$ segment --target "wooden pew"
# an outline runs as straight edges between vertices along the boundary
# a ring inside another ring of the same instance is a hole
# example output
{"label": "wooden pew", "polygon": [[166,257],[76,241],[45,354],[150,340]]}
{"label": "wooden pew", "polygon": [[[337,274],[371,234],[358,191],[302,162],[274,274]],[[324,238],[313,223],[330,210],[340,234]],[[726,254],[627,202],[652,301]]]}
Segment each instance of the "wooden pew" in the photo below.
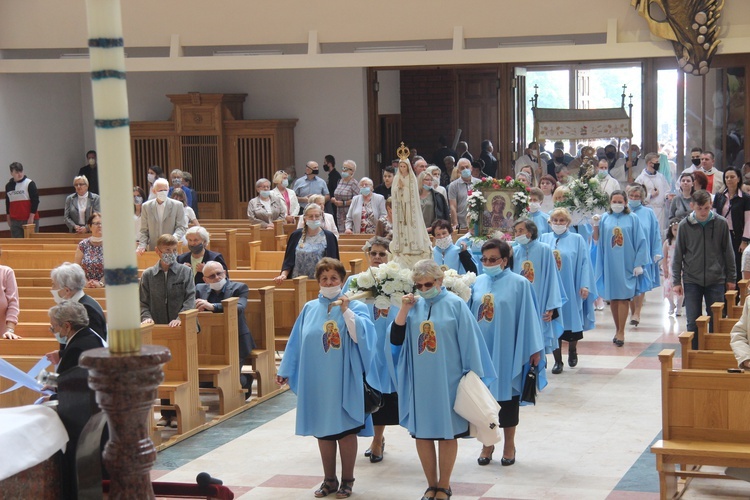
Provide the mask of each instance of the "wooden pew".
{"label": "wooden pew", "polygon": [[[0,408],[7,408],[28,405],[32,404],[41,397],[41,394],[25,387],[21,387],[11,392],[4,394],[0,394]],[[2,354],[1,358],[18,368],[24,372],[28,372],[39,360],[42,356],[22,355],[8,355]],[[12,387],[15,383],[5,378],[0,378],[0,393]],[[54,365],[51,365],[46,369],[51,372],[54,371]]]}
{"label": "wooden pew", "polygon": [[224,415],[233,411],[245,404],[244,391],[241,386],[240,381],[239,350],[238,341],[237,297],[222,300],[223,313],[219,314],[208,312],[199,312],[198,319],[201,326],[201,333],[197,336],[198,354],[198,369],[200,382],[210,382],[213,388],[200,388],[200,393],[216,393],[219,397],[219,414]]}
{"label": "wooden pew", "polygon": [[182,325],[178,328],[172,328],[167,325],[153,325],[152,334],[154,344],[168,347],[173,358],[163,366],[164,380],[157,390],[159,398],[170,400],[168,406],[159,408],[173,409],[177,412],[178,434],[186,433],[205,424],[205,407],[201,406],[199,396],[199,390],[197,332],[197,320],[198,311],[194,309],[179,313]]}
{"label": "wooden pew", "polygon": [[736,359],[732,351],[726,350],[693,350],[692,347],[693,332],[684,332],[679,335],[679,339],[681,346],[681,351],[682,369],[724,370],[737,367]]}
{"label": "wooden pew", "polygon": [[750,468],[750,419],[746,418],[750,410],[750,373],[728,373],[724,371],[700,370],[673,370],[674,350],[668,349],[660,352],[662,388],[662,438],[651,447],[651,452],[656,455],[656,467],[659,474],[660,498],[667,499],[678,498],[682,493],[678,488],[677,477],[687,478],[686,488],[692,478],[729,478],[723,474],[705,472],[684,467],[677,468],[678,464],[686,464]]}
{"label": "wooden pew", "polygon": [[[251,270],[272,270],[281,271],[284,255],[284,251],[262,251],[259,242],[249,242],[250,262],[250,266]],[[357,252],[340,252],[340,260],[344,263],[349,263],[352,271],[356,274],[363,271],[363,256],[361,250]]]}
{"label": "wooden pew", "polygon": [[730,334],[727,332],[715,333],[709,333],[709,324],[710,318],[707,316],[702,316],[696,319],[696,326],[698,338],[698,342],[699,350],[711,350],[724,351],[731,350],[730,343]]}
{"label": "wooden pew", "polygon": [[[295,321],[307,301],[307,285],[312,282],[303,276],[286,281],[274,289],[272,296],[273,304],[273,312],[274,340],[273,344],[269,344],[264,340],[265,348],[273,350],[284,350]],[[232,276],[233,281],[245,283],[252,290],[269,287],[268,283],[264,281],[264,286],[259,288],[258,283],[241,277]],[[258,319],[249,317],[246,310],[246,317],[249,326]],[[255,330],[250,326],[251,331],[255,336]],[[264,320],[262,327],[267,328]]]}
{"label": "wooden pew", "polygon": [[[20,299],[36,297],[53,299],[50,290],[51,282],[49,286],[18,286],[18,292]],[[85,291],[86,295],[96,299],[97,301],[106,299],[106,288],[86,288]]]}
{"label": "wooden pew", "polygon": [[237,253],[237,229],[225,229],[221,232],[216,231],[210,232],[210,241],[208,249],[222,254],[229,270],[237,269],[238,264]]}
{"label": "wooden pew", "polygon": [[260,398],[281,389],[275,384],[276,367],[275,362],[275,350],[276,346],[275,333],[275,298],[276,290],[272,285],[255,289],[250,287],[245,314],[246,321],[253,337],[255,345],[247,362],[252,366],[253,374],[256,378],[258,395]]}
{"label": "wooden pew", "polygon": [[[3,248],[2,255],[0,255],[0,264],[6,265],[16,270],[27,269],[50,270],[59,266],[64,262],[75,262],[75,247],[68,251],[46,250],[16,250]],[[155,252],[146,252],[138,258],[138,269],[145,269],[154,265],[159,259]]]}

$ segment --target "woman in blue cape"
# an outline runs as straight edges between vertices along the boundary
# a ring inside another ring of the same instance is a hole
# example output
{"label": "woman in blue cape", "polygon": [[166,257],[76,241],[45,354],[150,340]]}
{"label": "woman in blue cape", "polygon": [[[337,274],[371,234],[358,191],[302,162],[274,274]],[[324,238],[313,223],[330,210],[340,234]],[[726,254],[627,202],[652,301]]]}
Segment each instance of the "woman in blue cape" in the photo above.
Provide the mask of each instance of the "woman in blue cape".
{"label": "woman in blue cape", "polygon": [[513,260],[512,271],[524,277],[530,282],[535,293],[538,313],[542,323],[542,332],[546,353],[550,353],[558,347],[558,339],[563,332],[563,324],[558,311],[566,301],[560,277],[556,267],[552,252],[548,245],[539,241],[538,229],[532,220],[522,219],[514,224],[515,242],[513,249]]}
{"label": "woman in blue cape", "polygon": [[[465,302],[442,286],[444,273],[433,260],[420,260],[414,267],[412,275],[419,298],[409,293],[402,299],[402,307],[391,327],[390,340],[394,348],[392,360],[399,398],[399,414],[402,424],[416,440],[416,447],[428,486],[423,498],[447,498],[451,496],[450,480],[458,449],[457,438],[469,435],[469,423],[454,411],[457,387],[462,376],[471,369],[487,383],[495,378],[494,370],[477,324]],[[439,461],[434,442],[438,441]]]}
{"label": "woman in blue cape", "polygon": [[450,222],[446,220],[438,219],[431,225],[432,233],[435,239],[435,245],[433,249],[433,255],[434,259],[439,266],[445,265],[447,268],[455,270],[458,274],[465,274],[470,271],[477,275],[477,266],[473,261],[471,252],[468,250],[467,245],[460,245],[453,243],[452,235],[453,229]]}
{"label": "woman in blue cape", "polygon": [[644,267],[641,286],[638,293],[633,299],[630,304],[631,319],[630,324],[636,326],[640,323],[640,316],[646,292],[660,286],[660,271],[658,262],[662,259],[662,243],[659,222],[655,213],[650,207],[644,206],[643,202],[646,198],[646,190],[641,184],[635,184],[627,187],[628,203],[631,212],[638,217],[646,238],[647,252],[652,261]]}
{"label": "woman in blue cape", "polygon": [[602,217],[594,216],[594,240],[598,242],[598,246],[595,273],[597,293],[609,302],[616,329],[613,343],[621,348],[624,344],[624,332],[629,310],[629,302],[640,290],[639,280],[644,272],[643,268],[651,262],[645,235],[637,216],[631,213],[626,203],[626,194],[618,189],[610,195],[610,210]]}
{"label": "woman in blue cape", "polygon": [[[376,412],[372,414],[372,423],[374,427],[372,442],[364,454],[373,463],[382,462],[385,444],[384,432],[387,425],[399,425],[398,410],[398,399],[395,385],[387,368],[385,358],[391,347],[389,335],[390,327],[400,308],[391,305],[384,309],[374,304],[367,303],[368,313],[374,325],[376,335],[374,361],[378,368],[378,378],[377,385],[370,384],[382,393],[383,399],[383,406]],[[363,248],[371,269],[388,262],[389,240],[383,237],[375,236],[368,241]],[[351,280],[351,276],[344,285],[343,294],[348,292]]]}
{"label": "woman in blue cape", "polygon": [[[470,308],[473,316],[477,321],[497,374],[497,379],[489,385],[490,390],[500,405],[499,420],[505,436],[502,465],[507,466],[515,464],[515,449],[514,438],[519,419],[519,403],[524,381],[524,366],[539,364],[544,347],[540,321],[530,281],[509,270],[510,247],[506,242],[491,238],[482,246],[482,261],[485,273],[476,280],[473,288]],[[478,461],[479,465],[489,465],[495,446],[484,447]],[[489,303],[493,304],[494,313],[490,318],[485,312]],[[540,370],[538,382],[543,386],[544,370]]]}
{"label": "woman in blue cape", "polygon": [[[376,336],[365,305],[341,295],[341,286],[346,274],[345,268],[337,259],[323,258],[316,266],[315,275],[320,287],[320,297],[305,304],[293,328],[278,371],[277,384],[287,383],[297,396],[296,434],[317,437],[325,476],[322,486],[314,493],[317,498],[336,492],[338,498],[350,497],[354,480],[354,465],[357,452],[357,433],[365,428],[366,415],[364,411],[364,375],[370,385],[377,386],[378,374],[374,358]],[[340,486],[336,474],[336,460],[337,446],[340,450],[342,465],[342,480]],[[331,303],[341,299],[341,307],[331,307]]]}
{"label": "woman in blue cape", "polygon": [[577,342],[583,338],[583,331],[594,329],[595,323],[594,302],[597,296],[588,245],[582,236],[569,230],[572,218],[567,208],[555,208],[550,215],[550,225],[552,232],[541,236],[540,240],[550,246],[563,286],[567,300],[561,309],[564,332],[558,340],[558,346],[553,352],[555,363],[552,370],[553,375],[563,372],[562,351],[561,353],[562,341],[568,342],[568,363],[571,368],[578,365]]}

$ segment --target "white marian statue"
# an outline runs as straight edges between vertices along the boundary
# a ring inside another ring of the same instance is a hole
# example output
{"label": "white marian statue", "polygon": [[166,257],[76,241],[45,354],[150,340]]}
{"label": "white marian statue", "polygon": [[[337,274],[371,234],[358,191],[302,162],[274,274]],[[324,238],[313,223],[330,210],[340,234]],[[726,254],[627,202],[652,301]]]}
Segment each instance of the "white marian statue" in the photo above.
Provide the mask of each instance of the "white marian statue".
{"label": "white marian statue", "polygon": [[433,258],[432,249],[421,211],[416,177],[408,159],[409,151],[401,142],[401,146],[398,150],[399,162],[398,172],[394,181],[392,193],[393,227],[393,237],[390,246],[390,250],[394,257],[395,262],[406,268],[411,268],[420,260]]}

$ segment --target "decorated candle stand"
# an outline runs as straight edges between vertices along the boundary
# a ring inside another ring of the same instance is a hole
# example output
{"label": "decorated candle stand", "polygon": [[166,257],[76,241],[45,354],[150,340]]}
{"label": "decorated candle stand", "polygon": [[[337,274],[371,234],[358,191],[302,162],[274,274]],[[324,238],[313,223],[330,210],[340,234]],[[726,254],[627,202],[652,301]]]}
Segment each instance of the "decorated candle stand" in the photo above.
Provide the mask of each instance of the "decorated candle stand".
{"label": "decorated candle stand", "polygon": [[127,94],[126,90],[124,45],[122,35],[121,9],[119,0],[86,0],[95,130],[102,201],[102,219],[112,221],[103,233],[106,289],[109,348],[86,351],[80,358],[80,365],[89,370],[89,386],[96,391],[97,402],[107,416],[110,436],[104,452],[104,463],[111,477],[109,499],[154,499],[149,472],[156,458],[156,450],[149,436],[152,403],[156,396],[156,388],[163,380],[162,365],[171,359],[169,349],[159,346],[141,346],[141,337],[137,261],[134,249],[135,233],[133,224],[116,225],[113,221],[122,220],[124,214],[132,210],[132,194],[131,157]]}

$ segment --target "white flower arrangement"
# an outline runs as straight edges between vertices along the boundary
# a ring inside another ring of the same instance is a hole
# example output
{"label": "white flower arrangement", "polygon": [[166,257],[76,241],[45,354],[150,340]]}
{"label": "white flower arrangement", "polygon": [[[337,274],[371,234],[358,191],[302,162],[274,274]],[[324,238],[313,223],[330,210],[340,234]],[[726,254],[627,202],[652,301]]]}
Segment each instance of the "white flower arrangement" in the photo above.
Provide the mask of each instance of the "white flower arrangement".
{"label": "white flower arrangement", "polygon": [[463,275],[458,274],[454,269],[444,270],[443,284],[446,288],[446,289],[468,302],[471,296],[472,291],[471,288],[476,280],[476,274],[469,272]]}
{"label": "white flower arrangement", "polygon": [[477,223],[486,205],[486,200],[480,190],[473,190],[471,194],[468,197],[467,201],[468,213],[468,218],[472,225],[473,224]]}
{"label": "white flower arrangement", "polygon": [[530,198],[527,192],[520,191],[516,191],[513,195],[512,199],[512,203],[517,206],[527,207],[529,202],[530,202]]}
{"label": "white flower arrangement", "polygon": [[403,296],[414,291],[414,284],[411,278],[411,270],[402,268],[394,262],[382,264],[375,268],[371,268],[354,276],[351,280],[347,296],[354,299],[359,298],[374,298],[376,307],[380,309],[386,309],[391,306],[400,307]]}

